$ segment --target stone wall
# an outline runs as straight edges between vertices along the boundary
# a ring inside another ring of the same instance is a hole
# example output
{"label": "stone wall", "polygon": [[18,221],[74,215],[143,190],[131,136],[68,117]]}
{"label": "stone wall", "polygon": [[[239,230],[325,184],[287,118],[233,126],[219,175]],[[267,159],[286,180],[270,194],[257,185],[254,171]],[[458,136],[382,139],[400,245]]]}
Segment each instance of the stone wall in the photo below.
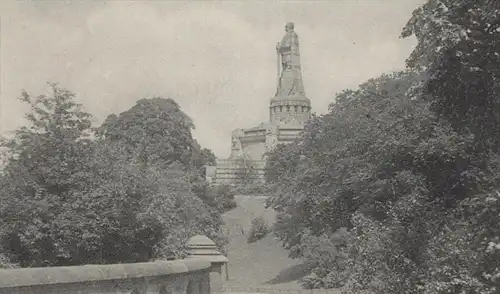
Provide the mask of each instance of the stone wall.
{"label": "stone wall", "polygon": [[222,287],[222,293],[255,293],[278,294],[341,294],[340,289],[310,289],[312,290],[304,289],[291,289],[269,288],[265,288],[243,287]]}
{"label": "stone wall", "polygon": [[[235,184],[238,180],[238,174],[240,173],[241,167],[238,160],[228,159],[224,159],[220,160],[217,160],[216,172],[215,179],[212,183],[216,185],[229,184]],[[252,161],[252,164],[255,168],[255,173],[254,173],[256,181],[264,181],[264,176],[265,160],[260,160],[258,161]]]}
{"label": "stone wall", "polygon": [[249,159],[254,160],[262,160],[264,155],[267,151],[266,146],[266,127],[263,123],[257,127],[249,129],[245,129],[242,137],[240,137],[242,149],[241,154]]}
{"label": "stone wall", "polygon": [[[265,160],[264,156],[267,151],[267,136],[271,136],[272,134],[267,135],[266,132],[270,125],[267,125],[244,132],[244,136],[240,140],[241,148],[240,152],[250,158],[254,167],[255,167],[254,180],[258,182],[265,182],[264,178]],[[238,182],[238,174],[241,174],[242,167],[239,165],[240,161],[236,158],[232,159],[221,159],[217,160],[215,171],[215,176],[207,176],[207,181],[212,184],[217,185],[228,184],[230,185]],[[272,145],[290,143],[296,140],[303,130],[303,125],[295,124],[285,124],[277,126],[275,141]]]}
{"label": "stone wall", "polygon": [[159,294],[168,293],[178,293],[195,294],[210,293],[209,275],[211,267],[211,263],[205,260],[192,260],[162,261],[146,263],[103,265],[92,265],[61,267],[10,269],[0,270],[0,293],[11,294],[87,294],[132,293],[136,294],[151,293]]}
{"label": "stone wall", "polygon": [[280,133],[279,131],[278,141],[280,144],[285,143],[290,143],[294,141],[299,137],[303,130],[303,126],[297,125],[284,125],[280,127]]}
{"label": "stone wall", "polygon": [[198,235],[191,238],[188,244],[190,255],[187,259],[171,261],[160,261],[145,263],[102,265],[91,265],[60,267],[9,269],[0,269],[0,294],[122,294],[205,294],[221,291],[221,267],[228,260],[217,251],[214,242],[204,236]]}
{"label": "stone wall", "polygon": [[264,156],[267,151],[265,142],[265,138],[263,135],[262,141],[245,142],[241,145],[243,145],[244,153],[249,159],[258,161],[263,160]]}

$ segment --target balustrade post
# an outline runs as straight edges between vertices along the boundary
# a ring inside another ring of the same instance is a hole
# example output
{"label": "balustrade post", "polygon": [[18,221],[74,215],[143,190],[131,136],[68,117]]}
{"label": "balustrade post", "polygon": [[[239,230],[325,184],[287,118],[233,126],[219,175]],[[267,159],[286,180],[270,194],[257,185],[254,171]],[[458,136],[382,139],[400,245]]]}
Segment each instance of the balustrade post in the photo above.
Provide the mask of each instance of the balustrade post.
{"label": "balustrade post", "polygon": [[189,250],[189,254],[188,258],[197,258],[206,260],[210,261],[211,265],[210,280],[210,288],[212,293],[220,293],[222,290],[222,269],[223,265],[228,263],[228,259],[224,255],[218,251],[215,243],[207,237],[203,235],[197,235],[190,238],[187,245]]}

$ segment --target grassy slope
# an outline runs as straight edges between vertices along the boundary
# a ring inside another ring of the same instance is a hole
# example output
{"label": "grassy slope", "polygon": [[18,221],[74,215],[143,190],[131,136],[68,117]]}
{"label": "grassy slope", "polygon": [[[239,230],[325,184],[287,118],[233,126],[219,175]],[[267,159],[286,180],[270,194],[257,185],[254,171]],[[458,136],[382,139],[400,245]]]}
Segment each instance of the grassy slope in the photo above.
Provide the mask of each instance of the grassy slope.
{"label": "grassy slope", "polygon": [[[265,197],[236,196],[238,207],[226,213],[224,217],[229,235],[229,251],[228,255],[229,263],[229,281],[225,281],[225,285],[232,287],[278,288],[281,289],[299,289],[300,285],[296,282],[300,277],[304,275],[305,267],[297,260],[289,260],[287,251],[281,247],[278,241],[271,234],[263,239],[251,244],[247,244],[246,237],[251,226],[251,219],[262,215],[272,226],[274,219],[275,213],[270,209],[265,209],[264,205]],[[243,237],[241,227],[244,231],[245,235]]]}

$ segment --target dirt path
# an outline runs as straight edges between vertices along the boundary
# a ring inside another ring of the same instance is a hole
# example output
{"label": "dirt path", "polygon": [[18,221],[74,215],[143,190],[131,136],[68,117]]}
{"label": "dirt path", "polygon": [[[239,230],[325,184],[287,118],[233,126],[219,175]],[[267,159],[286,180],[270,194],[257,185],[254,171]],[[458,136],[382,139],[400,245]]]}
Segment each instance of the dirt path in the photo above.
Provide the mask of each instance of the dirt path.
{"label": "dirt path", "polygon": [[244,288],[258,288],[301,289],[297,280],[305,274],[305,268],[300,261],[289,259],[287,251],[280,246],[278,241],[271,234],[263,239],[249,245],[246,241],[246,236],[251,226],[251,220],[256,217],[263,216],[272,226],[275,214],[273,210],[269,209],[265,209],[265,197],[251,196],[236,196],[238,207],[226,213],[224,218],[229,236],[229,251],[228,255],[229,263],[229,280],[224,283],[227,287]]}

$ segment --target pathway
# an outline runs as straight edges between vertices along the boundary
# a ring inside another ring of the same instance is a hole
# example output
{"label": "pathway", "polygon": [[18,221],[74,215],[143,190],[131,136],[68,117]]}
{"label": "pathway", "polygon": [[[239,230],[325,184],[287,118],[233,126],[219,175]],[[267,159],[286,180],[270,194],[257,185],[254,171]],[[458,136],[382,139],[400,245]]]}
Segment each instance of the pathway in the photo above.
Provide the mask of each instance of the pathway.
{"label": "pathway", "polygon": [[[246,236],[251,226],[251,220],[256,217],[263,216],[271,226],[274,222],[275,212],[271,209],[265,209],[265,197],[253,196],[236,196],[238,207],[223,215],[229,235],[228,257],[229,261],[229,280],[223,282],[227,292],[256,292],[263,293],[281,291],[296,290],[289,293],[297,293],[301,288],[297,280],[305,275],[305,267],[300,261],[289,259],[287,251],[281,247],[278,240],[274,238],[271,234],[261,240],[251,244],[246,243]],[[245,236],[241,233],[245,232]]]}

